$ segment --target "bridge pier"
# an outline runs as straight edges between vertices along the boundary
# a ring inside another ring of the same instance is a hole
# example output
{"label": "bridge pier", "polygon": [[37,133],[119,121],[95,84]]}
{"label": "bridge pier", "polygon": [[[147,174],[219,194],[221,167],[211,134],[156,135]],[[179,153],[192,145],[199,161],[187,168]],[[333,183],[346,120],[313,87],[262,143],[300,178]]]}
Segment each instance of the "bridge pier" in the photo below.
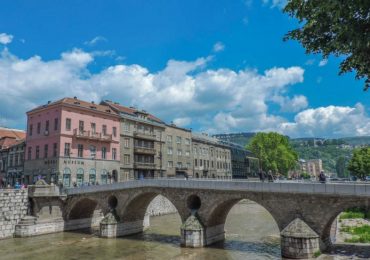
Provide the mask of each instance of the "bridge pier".
{"label": "bridge pier", "polygon": [[281,248],[282,256],[288,258],[299,259],[303,259],[312,258],[316,252],[320,251],[319,235],[310,228],[305,222],[298,218],[295,218],[281,233]]}
{"label": "bridge pier", "polygon": [[191,214],[187,219],[182,225],[181,228],[181,246],[185,247],[189,247],[193,248],[202,247],[206,245],[205,234],[205,230],[203,225],[200,221],[196,214]]}

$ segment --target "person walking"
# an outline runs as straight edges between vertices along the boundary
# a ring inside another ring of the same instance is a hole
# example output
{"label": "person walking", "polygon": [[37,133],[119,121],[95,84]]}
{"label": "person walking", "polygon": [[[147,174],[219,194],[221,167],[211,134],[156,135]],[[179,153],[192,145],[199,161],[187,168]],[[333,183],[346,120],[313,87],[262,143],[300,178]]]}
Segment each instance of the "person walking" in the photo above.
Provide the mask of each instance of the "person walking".
{"label": "person walking", "polygon": [[326,181],[326,177],[323,171],[321,171],[319,175],[319,180],[321,183],[325,183]]}

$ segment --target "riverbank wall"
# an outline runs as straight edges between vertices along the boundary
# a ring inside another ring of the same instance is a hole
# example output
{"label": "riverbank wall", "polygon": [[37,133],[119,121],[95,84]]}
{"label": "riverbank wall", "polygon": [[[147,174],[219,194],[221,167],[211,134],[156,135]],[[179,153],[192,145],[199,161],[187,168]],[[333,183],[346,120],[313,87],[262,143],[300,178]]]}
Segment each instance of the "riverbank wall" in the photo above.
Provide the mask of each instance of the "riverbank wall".
{"label": "riverbank wall", "polygon": [[15,225],[27,214],[28,202],[28,193],[27,189],[15,190],[11,190],[5,189],[0,191],[0,239],[11,237],[13,236],[15,229]]}

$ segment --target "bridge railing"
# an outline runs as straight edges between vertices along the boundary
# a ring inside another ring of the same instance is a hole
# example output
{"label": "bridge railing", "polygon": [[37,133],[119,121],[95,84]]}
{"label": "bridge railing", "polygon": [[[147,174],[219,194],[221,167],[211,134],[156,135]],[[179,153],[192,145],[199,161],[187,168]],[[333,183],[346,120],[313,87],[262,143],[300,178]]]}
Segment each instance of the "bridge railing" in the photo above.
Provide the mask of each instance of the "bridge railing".
{"label": "bridge railing", "polygon": [[288,193],[306,193],[331,195],[335,194],[361,196],[370,196],[370,185],[361,183],[328,183],[287,181],[271,182],[266,182],[243,180],[230,180],[224,181],[212,179],[169,179],[163,178],[161,179],[154,179],[134,180],[109,184],[82,187],[66,189],[65,192],[67,195],[71,195],[89,193],[110,191],[128,189],[150,187],[184,189],[191,189],[195,190],[204,189],[213,190],[236,191],[271,192]]}

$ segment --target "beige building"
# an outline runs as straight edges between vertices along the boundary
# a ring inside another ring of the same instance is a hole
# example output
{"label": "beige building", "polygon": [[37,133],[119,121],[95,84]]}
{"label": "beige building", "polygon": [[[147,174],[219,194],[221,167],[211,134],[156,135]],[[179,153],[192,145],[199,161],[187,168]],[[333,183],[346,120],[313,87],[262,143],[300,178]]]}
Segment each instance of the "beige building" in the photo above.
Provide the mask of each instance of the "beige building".
{"label": "beige building", "polygon": [[191,139],[192,135],[191,130],[186,129],[178,127],[173,124],[169,125],[166,125],[165,132],[165,140],[163,152],[164,166],[166,170],[166,175],[169,177],[193,177],[193,164],[192,143]]}
{"label": "beige building", "polygon": [[197,134],[193,133],[192,136],[193,151],[194,161],[194,170],[193,170],[195,178],[218,178],[225,179],[232,178],[231,155],[230,148],[226,145],[221,144],[218,139],[209,136],[205,134]]}
{"label": "beige building", "polygon": [[131,179],[150,178],[165,177],[165,169],[162,158],[163,152],[164,136],[165,126],[164,122],[143,110],[139,110],[132,107],[126,107],[116,103],[106,100],[101,103],[108,106],[120,115],[121,128],[120,137],[120,181]]}
{"label": "beige building", "polygon": [[323,171],[322,162],[322,160],[320,159],[316,159],[306,160],[300,159],[299,161],[300,169],[302,173],[306,172],[307,173],[313,178],[315,178],[317,179],[321,171]]}

